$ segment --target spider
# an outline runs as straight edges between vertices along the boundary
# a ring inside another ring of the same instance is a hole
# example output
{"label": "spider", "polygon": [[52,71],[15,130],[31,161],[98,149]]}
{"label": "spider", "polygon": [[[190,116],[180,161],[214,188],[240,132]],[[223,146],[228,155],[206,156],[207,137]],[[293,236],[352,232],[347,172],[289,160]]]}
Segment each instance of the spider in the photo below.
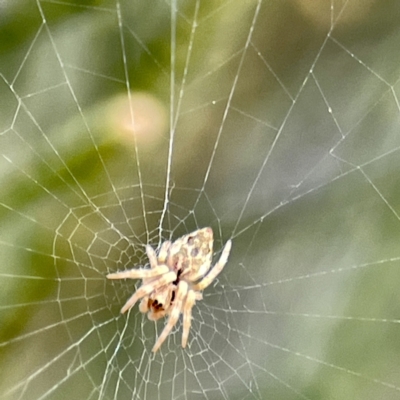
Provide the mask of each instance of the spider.
{"label": "spider", "polygon": [[139,308],[140,312],[147,313],[149,319],[155,321],[165,316],[169,316],[168,321],[153,347],[153,353],[158,350],[177,322],[181,313],[183,313],[183,323],[182,348],[186,347],[191,324],[192,309],[196,301],[202,299],[202,291],[208,287],[225,266],[231,249],[232,241],[228,240],[217,263],[211,268],[213,248],[213,230],[208,227],[197,230],[178,239],[174,242],[166,241],[162,243],[158,256],[155,251],[150,245],[146,245],[146,252],[149,260],[150,268],[132,269],[106,275],[108,279],[142,279],[142,284],[128,300],[122,308],[120,313],[124,313],[135,305],[138,300],[142,299]]}

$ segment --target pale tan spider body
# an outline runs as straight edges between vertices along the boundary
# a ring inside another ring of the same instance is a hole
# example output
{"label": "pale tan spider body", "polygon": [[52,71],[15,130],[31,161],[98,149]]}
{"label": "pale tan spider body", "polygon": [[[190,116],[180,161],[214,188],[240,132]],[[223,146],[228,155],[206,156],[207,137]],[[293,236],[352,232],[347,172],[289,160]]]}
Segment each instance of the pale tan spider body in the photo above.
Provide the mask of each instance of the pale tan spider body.
{"label": "pale tan spider body", "polygon": [[168,315],[169,319],[163,331],[156,342],[152,351],[157,351],[175,325],[181,313],[183,313],[183,324],[182,347],[186,347],[191,323],[191,312],[196,300],[202,300],[202,292],[216,277],[226,264],[231,248],[231,240],[226,243],[220,258],[213,268],[211,268],[213,248],[213,232],[211,228],[204,228],[195,231],[178,239],[174,242],[167,241],[163,243],[157,256],[156,251],[149,245],[145,247],[151,269],[133,269],[106,275],[108,279],[142,279],[142,284],[121,309],[121,313],[124,313],[134,306],[138,300],[142,298],[139,309],[142,313],[148,313],[148,318],[154,321]]}

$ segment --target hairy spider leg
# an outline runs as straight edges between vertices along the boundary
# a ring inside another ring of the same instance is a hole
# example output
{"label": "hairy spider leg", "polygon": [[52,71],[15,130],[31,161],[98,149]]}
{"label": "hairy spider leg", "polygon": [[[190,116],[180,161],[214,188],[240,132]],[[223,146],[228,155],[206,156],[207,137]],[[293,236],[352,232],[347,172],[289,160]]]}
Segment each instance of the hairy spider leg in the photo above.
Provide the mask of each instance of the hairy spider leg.
{"label": "hairy spider leg", "polygon": [[158,257],[154,249],[149,245],[146,246],[146,253],[148,257],[151,268],[155,268],[159,266],[160,265],[164,265],[168,254],[169,247],[171,246],[171,242],[169,241],[165,241],[161,246]]}
{"label": "hairy spider leg", "polygon": [[148,283],[143,285],[130,297],[121,310],[121,313],[124,313],[135,305],[136,302],[143,297],[144,297],[160,287],[170,283],[176,280],[176,273],[172,271],[169,272],[162,275],[158,278]]}
{"label": "hairy spider leg", "polygon": [[[158,258],[155,251],[150,245],[146,245],[146,251],[149,261],[150,267],[155,270],[161,265],[164,266],[169,247],[170,247],[171,243],[170,241],[167,241],[162,244],[160,250]],[[148,304],[149,300],[149,296],[143,297],[139,306],[139,310],[143,313],[147,313],[149,309]],[[147,278],[142,278],[143,280],[142,284],[144,285],[152,281],[151,277],[145,277]]]}
{"label": "hairy spider leg", "polygon": [[152,269],[134,269],[108,274],[107,277],[109,279],[143,279],[152,278],[167,273],[170,269],[165,265],[160,265]]}
{"label": "hairy spider leg", "polygon": [[216,264],[203,279],[195,285],[193,285],[192,289],[197,291],[202,290],[203,290],[211,284],[211,283],[222,270],[227,262],[228,258],[231,248],[232,243],[231,240],[228,240],[223,250],[220,258]]}
{"label": "hairy spider leg", "polygon": [[165,264],[166,262],[169,250],[172,244],[172,242],[170,241],[166,241],[162,243],[162,244],[158,254],[158,264]]}
{"label": "hairy spider leg", "polygon": [[184,281],[180,281],[178,284],[173,306],[172,307],[168,321],[161,334],[158,338],[152,350],[154,352],[156,352],[169,334],[170,332],[177,322],[181,311],[183,302],[187,294],[188,290],[188,284]]}
{"label": "hairy spider leg", "polygon": [[185,348],[187,343],[188,338],[191,325],[192,311],[192,309],[195,303],[196,299],[196,294],[193,290],[189,290],[183,307],[183,324],[182,343],[182,347]]}

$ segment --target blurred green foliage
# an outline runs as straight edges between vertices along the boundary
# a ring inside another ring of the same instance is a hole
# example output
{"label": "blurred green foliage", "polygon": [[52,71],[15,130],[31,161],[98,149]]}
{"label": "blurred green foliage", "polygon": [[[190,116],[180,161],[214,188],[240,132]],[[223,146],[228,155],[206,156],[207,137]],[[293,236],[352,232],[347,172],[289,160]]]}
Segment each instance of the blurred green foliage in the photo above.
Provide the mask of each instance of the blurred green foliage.
{"label": "blurred green foliage", "polygon": [[[177,2],[175,31],[171,29],[171,1],[39,1],[23,0],[0,4],[0,227],[1,275],[0,306],[1,389],[7,398],[84,398],[113,397],[118,386],[118,398],[157,398],[163,388],[166,398],[208,393],[209,397],[299,399],[342,399],[395,398],[398,388],[398,260],[399,218],[399,109],[397,99],[399,74],[397,2],[346,2],[345,9],[333,2]],[[234,245],[230,262],[215,286],[210,288],[194,314],[190,353],[179,352],[179,334],[171,335],[167,356],[155,360],[146,351],[154,341],[155,329],[134,310],[128,318],[119,316],[119,309],[134,288],[134,282],[106,282],[106,272],[145,264],[144,244],[157,244],[207,224],[214,228],[216,252],[232,236]],[[132,116],[115,106],[121,97],[127,101],[138,92],[146,92],[158,99],[172,118],[169,130],[141,136],[124,131],[122,120]],[[179,388],[176,395],[169,386],[172,381]]]}

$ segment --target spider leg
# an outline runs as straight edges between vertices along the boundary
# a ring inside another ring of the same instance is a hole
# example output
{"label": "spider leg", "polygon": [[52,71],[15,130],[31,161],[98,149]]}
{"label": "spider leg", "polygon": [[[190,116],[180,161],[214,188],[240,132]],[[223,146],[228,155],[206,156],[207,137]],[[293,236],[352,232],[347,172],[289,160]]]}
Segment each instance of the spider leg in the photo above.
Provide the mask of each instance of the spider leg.
{"label": "spider leg", "polygon": [[166,241],[164,242],[163,242],[159,251],[158,258],[158,264],[165,264],[168,254],[169,249],[172,243],[170,242],[172,241]]}
{"label": "spider leg", "polygon": [[146,297],[143,297],[139,305],[139,311],[142,313],[147,313],[149,310],[148,304],[149,302],[149,296],[144,296]]}
{"label": "spider leg", "polygon": [[176,280],[176,273],[172,271],[167,273],[166,273],[161,276],[157,279],[141,286],[139,288],[128,300],[125,304],[121,310],[121,313],[125,313],[128,310],[133,307],[138,300],[148,295],[160,287],[170,283]]}
{"label": "spider leg", "polygon": [[202,290],[209,286],[211,283],[222,270],[227,262],[228,258],[231,248],[232,243],[231,240],[228,240],[223,250],[220,258],[216,264],[203,279],[195,285],[193,285],[192,289],[196,291]]}
{"label": "spider leg", "polygon": [[150,269],[134,269],[108,274],[107,277],[109,279],[145,279],[155,277],[167,273],[170,269],[165,265],[159,265],[154,268]]}
{"label": "spider leg", "polygon": [[195,303],[196,299],[196,292],[192,290],[189,290],[183,307],[183,326],[182,343],[182,347],[185,348],[187,343],[188,338],[191,325],[192,309]]}
{"label": "spider leg", "polygon": [[173,305],[168,321],[161,334],[158,338],[152,350],[154,352],[156,352],[164,341],[178,320],[179,316],[181,312],[183,302],[188,292],[188,284],[184,281],[179,281]]}
{"label": "spider leg", "polygon": [[195,300],[202,300],[203,298],[202,293],[200,292],[195,292]]}
{"label": "spider leg", "polygon": [[158,263],[157,262],[157,256],[155,250],[149,245],[147,245],[146,248],[146,253],[148,257],[150,265],[150,266],[152,269],[157,267]]}
{"label": "spider leg", "polygon": [[154,249],[149,245],[146,246],[146,253],[148,257],[151,268],[155,268],[159,265],[161,264],[165,264],[166,259],[168,254],[169,247],[171,246],[171,241],[167,241],[162,243],[161,248],[160,247],[158,258],[156,253]]}

